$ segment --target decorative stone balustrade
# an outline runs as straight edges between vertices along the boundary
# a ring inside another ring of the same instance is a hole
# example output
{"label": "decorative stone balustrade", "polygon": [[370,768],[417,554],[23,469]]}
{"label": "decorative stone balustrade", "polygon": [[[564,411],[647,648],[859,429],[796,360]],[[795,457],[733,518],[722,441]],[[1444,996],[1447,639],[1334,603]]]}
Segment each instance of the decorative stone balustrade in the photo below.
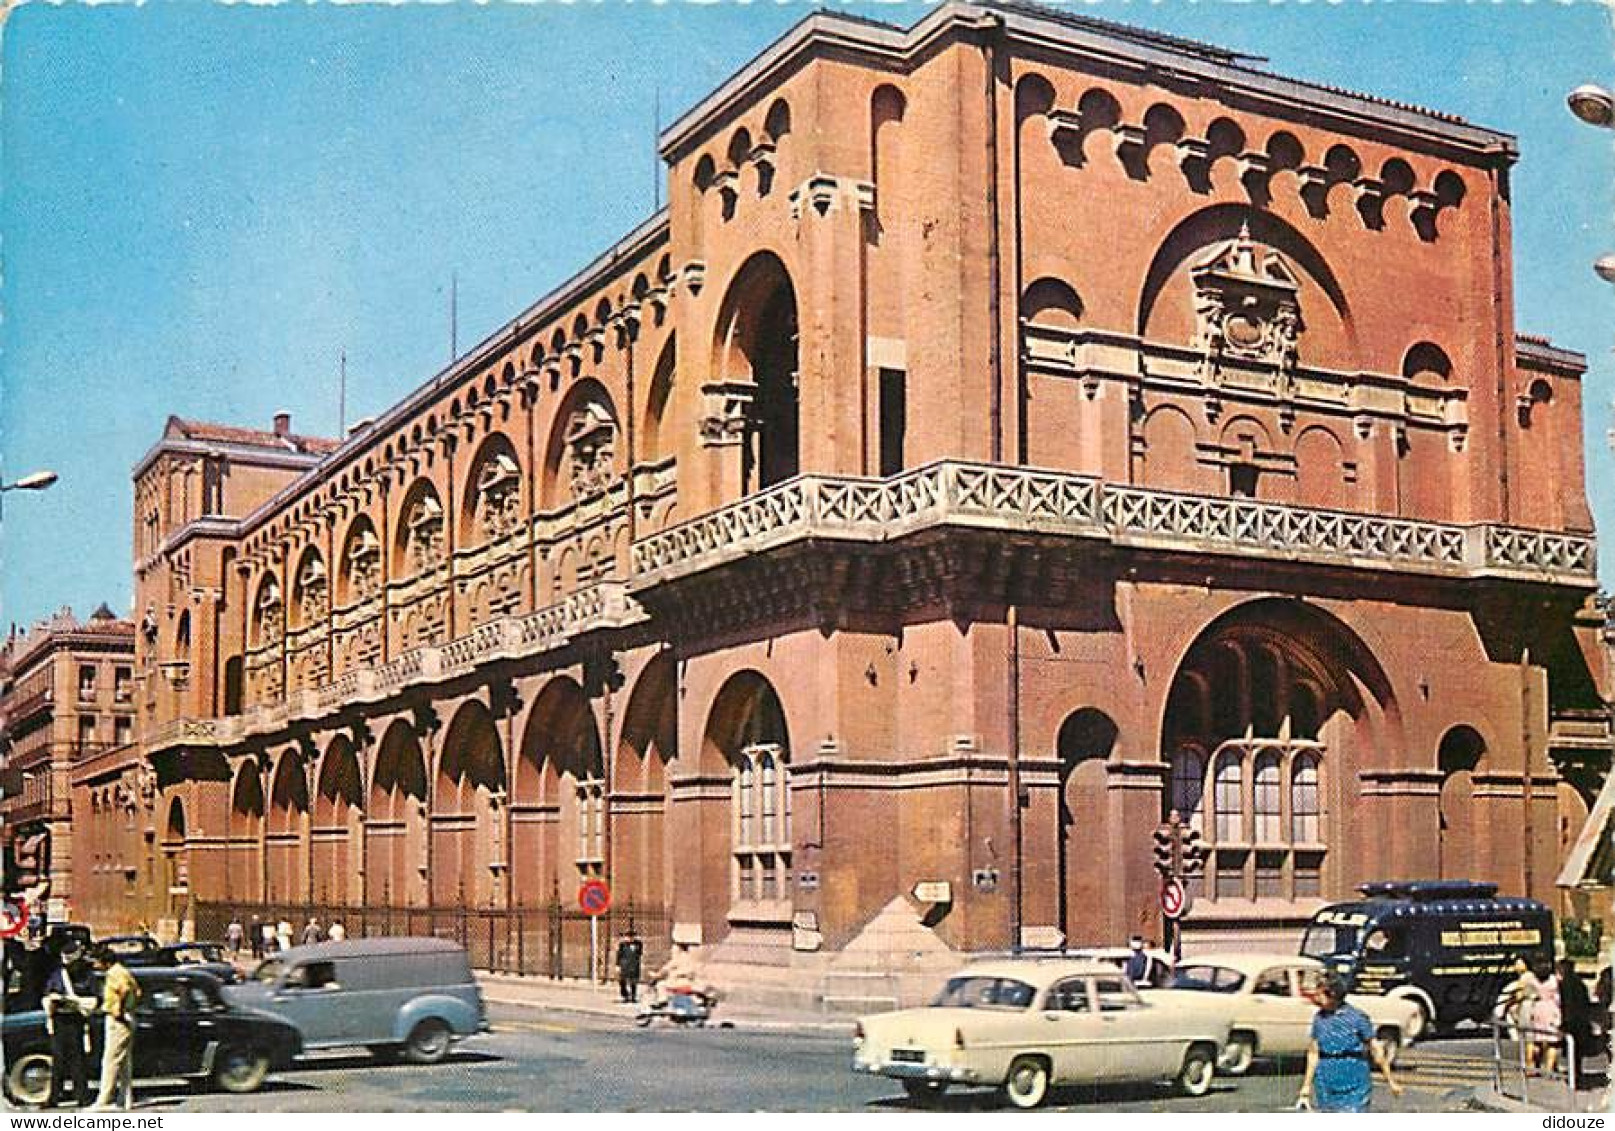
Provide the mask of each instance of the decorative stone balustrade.
{"label": "decorative stone balustrade", "polygon": [[927,527],[962,526],[1091,538],[1119,545],[1178,552],[1229,554],[1260,560],[1299,560],[1328,565],[1466,576],[1500,576],[1590,588],[1594,580],[1594,542],[1588,537],[1487,524],[1468,526],[1317,509],[1256,500],[1216,498],[1111,484],[1069,473],[948,462],[932,464],[887,480],[804,476],[641,540],[633,548],[634,590],[641,590],[788,543],[809,540],[887,541]]}

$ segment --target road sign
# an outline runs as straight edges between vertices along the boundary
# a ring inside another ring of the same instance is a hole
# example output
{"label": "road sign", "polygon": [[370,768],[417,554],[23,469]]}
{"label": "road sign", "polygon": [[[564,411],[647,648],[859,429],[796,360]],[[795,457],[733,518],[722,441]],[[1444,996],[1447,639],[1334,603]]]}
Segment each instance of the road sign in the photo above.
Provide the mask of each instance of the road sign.
{"label": "road sign", "polygon": [[583,883],[579,888],[577,898],[580,909],[587,915],[595,917],[605,914],[609,910],[611,902],[610,889],[604,881],[597,879],[591,879]]}
{"label": "road sign", "polygon": [[6,900],[0,904],[0,938],[9,938],[16,937],[26,928],[28,921],[28,909],[26,901],[19,897],[14,900]]}
{"label": "road sign", "polygon": [[913,898],[920,902],[935,904],[948,904],[952,902],[951,891],[951,881],[921,881],[915,885],[912,891]]}
{"label": "road sign", "polygon": [[1189,901],[1187,893],[1182,881],[1175,877],[1168,877],[1162,881],[1160,896],[1162,912],[1169,919],[1177,919],[1186,913]]}

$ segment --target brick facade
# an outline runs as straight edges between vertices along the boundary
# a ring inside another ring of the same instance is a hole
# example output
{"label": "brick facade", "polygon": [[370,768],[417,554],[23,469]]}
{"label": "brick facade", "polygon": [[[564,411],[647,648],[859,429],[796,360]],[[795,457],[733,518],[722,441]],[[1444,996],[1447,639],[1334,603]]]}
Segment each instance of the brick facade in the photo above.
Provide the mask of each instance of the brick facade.
{"label": "brick facade", "polygon": [[[1284,79],[1218,49],[1028,7],[951,3],[904,30],[831,14],[813,15],[662,134],[669,207],[336,449],[267,433],[197,439],[175,424],[136,472],[142,737],[161,782],[158,841],[183,900],[513,908],[564,900],[594,874],[736,962],[811,969],[860,950],[873,924],[906,918],[948,949],[1003,947],[1017,935],[1099,942],[1155,925],[1148,832],[1174,806],[1200,820],[1214,851],[1189,932],[1233,939],[1284,930],[1366,878],[1468,876],[1548,896],[1564,840],[1603,774],[1596,622],[1583,607],[1596,586],[1580,449],[1582,358],[1513,327],[1508,183],[1514,140],[1444,115]],[[948,880],[951,904],[926,908],[908,895],[918,880]]]}

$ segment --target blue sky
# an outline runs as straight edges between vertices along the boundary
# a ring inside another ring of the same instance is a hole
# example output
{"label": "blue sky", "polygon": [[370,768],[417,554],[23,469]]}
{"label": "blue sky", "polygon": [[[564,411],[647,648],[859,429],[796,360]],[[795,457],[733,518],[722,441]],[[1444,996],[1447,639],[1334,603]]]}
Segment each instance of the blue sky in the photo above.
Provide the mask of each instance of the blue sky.
{"label": "blue sky", "polygon": [[[794,3],[230,7],[157,2],[143,7],[24,7],[11,13],[0,49],[0,256],[0,447],[7,479],[47,466],[63,477],[49,493],[7,495],[0,545],[0,622],[27,623],[61,605],[130,604],[131,467],[156,438],[168,413],[266,427],[275,410],[291,410],[298,431],[335,432],[337,355],[348,354],[348,421],[390,406],[448,360],[448,279],[457,273],[462,348],[505,321],[653,211],[655,104],[668,122],[812,8]],[[1513,179],[1518,327],[1587,353],[1589,480],[1601,529],[1615,529],[1609,431],[1615,292],[1591,275],[1590,260],[1615,246],[1615,136],[1580,125],[1564,110],[1563,93],[1583,80],[1615,81],[1609,12],[1589,2],[1085,3],[1080,10],[1267,56],[1278,72],[1427,105],[1518,135],[1523,156]],[[918,3],[845,4],[857,13],[908,25],[922,13]],[[1604,579],[1615,579],[1615,551],[1607,552]]]}

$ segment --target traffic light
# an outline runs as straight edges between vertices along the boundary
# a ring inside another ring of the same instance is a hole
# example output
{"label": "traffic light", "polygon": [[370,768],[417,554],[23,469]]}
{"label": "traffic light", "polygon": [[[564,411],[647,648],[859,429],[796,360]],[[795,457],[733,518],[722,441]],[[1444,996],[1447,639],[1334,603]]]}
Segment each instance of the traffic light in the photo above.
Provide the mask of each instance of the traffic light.
{"label": "traffic light", "polygon": [[1182,830],[1182,851],[1183,875],[1192,877],[1204,874],[1208,852],[1199,830],[1191,826]]}
{"label": "traffic light", "polygon": [[1156,828],[1152,834],[1153,844],[1154,868],[1164,876],[1171,876],[1174,872],[1177,829],[1171,825],[1163,823]]}

